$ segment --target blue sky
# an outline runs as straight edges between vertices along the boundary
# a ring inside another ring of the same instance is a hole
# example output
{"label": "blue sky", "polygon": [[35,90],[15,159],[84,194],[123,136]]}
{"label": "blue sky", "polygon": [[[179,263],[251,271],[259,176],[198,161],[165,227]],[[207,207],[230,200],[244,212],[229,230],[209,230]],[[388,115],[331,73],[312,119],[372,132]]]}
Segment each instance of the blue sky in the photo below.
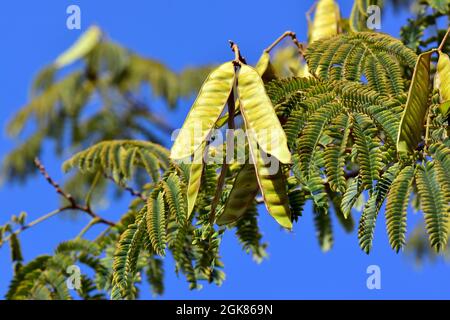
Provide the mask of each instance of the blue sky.
{"label": "blue sky", "polygon": [[[80,5],[82,15],[82,31],[93,23],[97,24],[114,40],[143,55],[158,59],[177,70],[190,65],[222,62],[233,58],[227,42],[230,38],[239,44],[243,54],[249,62],[255,62],[263,49],[285,30],[292,30],[298,33],[300,40],[305,40],[306,32],[305,12],[313,1],[199,1],[88,1],[18,1],[4,2],[0,11],[1,67],[0,124],[2,128],[0,139],[0,156],[4,156],[16,144],[4,134],[5,122],[26,102],[31,81],[39,69],[51,61],[80,35],[80,31],[66,29],[66,7],[71,4]],[[212,299],[216,298],[279,299],[305,299],[318,298],[333,299],[450,298],[450,267],[442,261],[426,265],[419,270],[402,254],[396,254],[390,249],[384,226],[384,219],[381,215],[376,230],[373,253],[368,256],[359,249],[356,234],[345,234],[336,224],[335,231],[335,245],[332,251],[325,254],[321,252],[316,239],[311,213],[309,209],[294,227],[294,232],[289,234],[281,230],[265,211],[261,210],[260,224],[269,247],[269,258],[261,264],[257,264],[241,250],[232,231],[224,237],[222,253],[227,279],[221,287],[206,284],[201,291],[189,291],[184,279],[175,276],[171,259],[166,260],[165,299]],[[36,177],[21,185],[0,185],[0,225],[12,215],[26,210],[31,218],[35,218],[58,207],[58,198],[43,179]],[[88,221],[83,215],[77,220],[55,218],[21,234],[25,258],[30,259],[39,254],[50,253],[58,242],[75,236]],[[12,275],[8,247],[0,248],[0,295],[4,293]],[[382,18],[382,31],[398,36],[399,26],[407,19],[405,14],[396,16],[389,10]],[[381,290],[368,290],[366,286],[366,268],[374,264],[381,267]],[[41,158],[57,180],[62,177],[60,166],[62,159],[56,159],[48,149]],[[184,105],[168,117],[174,126],[180,126],[190,105]],[[112,219],[117,218],[119,212],[126,207],[126,200],[119,203],[107,215]],[[409,210],[409,231],[421,217]],[[344,16],[349,16],[351,1],[340,1]],[[143,298],[151,298],[148,287],[142,286]],[[160,109],[161,115],[170,115],[166,109]],[[99,229],[93,229],[92,235]]]}

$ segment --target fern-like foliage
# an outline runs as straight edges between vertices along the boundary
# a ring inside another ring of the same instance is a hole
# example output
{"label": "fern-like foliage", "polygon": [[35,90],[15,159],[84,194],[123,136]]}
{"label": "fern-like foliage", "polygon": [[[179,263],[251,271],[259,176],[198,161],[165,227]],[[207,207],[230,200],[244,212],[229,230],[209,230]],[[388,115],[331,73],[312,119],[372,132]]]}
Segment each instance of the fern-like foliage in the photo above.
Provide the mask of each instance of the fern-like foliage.
{"label": "fern-like foliage", "polygon": [[419,166],[416,175],[416,180],[422,208],[425,216],[425,221],[430,240],[430,244],[438,251],[442,250],[446,245],[448,237],[448,216],[449,196],[448,181],[441,184],[438,178],[438,171],[443,176],[443,172],[436,169],[433,162],[428,162],[424,165]]}
{"label": "fern-like foliage", "polygon": [[241,243],[243,248],[247,253],[251,253],[254,260],[260,263],[266,255],[265,251],[267,244],[261,242],[262,236],[259,230],[257,223],[257,209],[255,205],[249,207],[243,218],[237,221],[236,226],[236,234],[238,238]]}
{"label": "fern-like foliage", "polygon": [[326,38],[315,42],[309,46],[306,57],[310,71],[316,73],[321,78],[334,80],[343,79],[360,82],[367,81],[369,87],[383,94],[393,96],[403,93],[405,86],[402,76],[402,67],[408,67],[413,68],[417,57],[413,51],[403,45],[400,41],[385,34],[369,32],[359,32],[357,33],[344,34],[331,38]]}
{"label": "fern-like foliage", "polygon": [[[46,255],[37,257],[19,269],[16,273],[11,283],[8,291],[6,295],[6,299],[30,300],[28,299],[45,300],[55,299],[60,300],[66,300],[72,298],[67,286],[67,277],[64,275],[71,266],[81,263],[91,268],[99,276],[106,273],[106,269],[102,264],[99,257],[101,250],[97,244],[83,239],[76,239],[63,242],[57,247],[53,256]],[[104,296],[86,275],[82,274],[81,284],[77,289],[77,293],[82,297],[86,299],[102,299]]]}
{"label": "fern-like foliage", "polygon": [[403,168],[393,182],[387,197],[386,214],[386,221],[389,241],[393,249],[398,252],[404,245],[406,241],[406,212],[409,202],[410,190],[414,176],[414,167],[408,166]]}
{"label": "fern-like foliage", "polygon": [[[233,228],[243,249],[259,262],[266,256],[266,247],[258,226],[259,204],[265,203],[267,210],[289,230],[293,221],[300,223],[307,215],[305,208],[311,208],[319,246],[324,251],[331,250],[334,240],[335,219],[347,233],[354,229],[353,211],[362,211],[358,229],[359,246],[368,254],[372,249],[377,218],[385,202],[386,225],[390,244],[397,253],[407,244],[407,208],[412,205],[423,212],[429,242],[436,251],[446,252],[450,227],[450,145],[448,120],[442,108],[447,86],[435,81],[433,91],[427,92],[433,72],[433,60],[419,61],[424,90],[416,91],[417,53],[426,48],[423,30],[433,25],[429,14],[419,13],[421,19],[428,19],[424,25],[410,21],[401,34],[406,44],[388,35],[372,32],[350,32],[338,15],[333,15],[329,30],[311,30],[318,40],[307,45],[306,54],[291,31],[286,33],[298,47],[279,50],[272,62],[267,48],[255,71],[237,53],[235,61],[226,63],[211,73],[194,105],[195,121],[207,120],[206,138],[190,146],[186,135],[177,146],[172,160],[159,135],[172,130],[136,93],[148,85],[151,99],[161,99],[170,107],[199,88],[210,67],[174,72],[160,62],[142,57],[102,37],[100,30],[93,29],[87,37],[89,45],[63,54],[36,78],[30,103],[20,110],[8,126],[11,135],[21,135],[32,121],[35,131],[3,161],[3,175],[10,179],[18,177],[24,179],[35,169],[30,160],[39,155],[45,142],[53,138],[59,154],[79,150],[62,166],[65,171],[74,169],[70,180],[61,187],[40,167],[46,178],[65,200],[59,211],[80,209],[93,219],[75,239],[60,244],[52,255],[40,256],[26,263],[21,248],[20,233],[42,220],[26,223],[26,214],[15,216],[0,228],[0,245],[9,242],[15,274],[6,297],[10,299],[70,299],[76,296],[66,287],[66,269],[75,264],[83,264],[94,271],[95,276],[82,273],[76,295],[83,299],[133,299],[139,297],[139,283],[147,279],[154,294],[163,294],[163,258],[170,253],[175,263],[175,273],[184,275],[191,289],[200,289],[203,282],[221,284],[225,278],[220,248],[224,233]],[[245,161],[256,160],[251,165],[232,162],[224,164],[206,162],[205,156],[217,155],[221,144],[209,140],[209,131],[226,125],[232,128],[273,128],[284,143],[275,149],[261,137],[226,151],[234,154],[245,150]],[[115,188],[129,192],[133,198],[128,208],[116,223],[95,214],[91,199],[104,197],[111,179]],[[249,142],[282,159],[276,175],[271,175]],[[406,135],[400,120],[408,116],[408,126],[420,143],[405,151],[400,150],[398,139]],[[86,231],[97,223],[107,224],[105,231],[92,242],[83,238]],[[352,31],[361,30],[362,12],[352,13]],[[411,242],[424,253],[423,233],[415,232]],[[201,163],[187,164],[173,160],[186,153]],[[82,66],[64,76],[60,69],[76,61]],[[436,51],[442,56],[447,46],[444,42],[439,48],[425,53],[431,57]],[[435,7],[432,19],[446,14],[445,8]],[[411,105],[420,111],[421,117],[414,117]],[[364,2],[356,0],[354,8],[364,8]],[[77,204],[80,196],[86,196],[85,205]],[[263,109],[264,121],[257,115]],[[229,114],[222,115],[225,105]],[[323,10],[318,16],[328,16]]]}
{"label": "fern-like foliage", "polygon": [[83,172],[94,172],[101,171],[114,177],[118,180],[127,179],[133,176],[133,171],[136,167],[140,167],[146,170],[149,176],[155,181],[159,181],[160,177],[160,171],[168,168],[170,164],[168,152],[165,148],[156,144],[150,142],[131,140],[116,140],[112,141],[105,141],[95,145],[75,155],[63,164],[63,170],[67,171],[75,166]]}
{"label": "fern-like foliage", "polygon": [[[148,107],[156,101],[161,101],[170,108],[175,107],[181,99],[188,98],[199,89],[202,81],[211,70],[211,66],[193,67],[176,72],[159,61],[139,55],[110,40],[98,27],[92,27],[80,38],[81,42],[86,41],[85,36],[90,37],[87,43],[77,43],[37,75],[32,86],[30,101],[17,112],[8,124],[8,132],[12,137],[19,138],[20,144],[4,157],[0,174],[3,181],[24,181],[37,170],[33,165],[33,159],[44,151],[46,141],[54,141],[55,153],[60,156],[65,153],[84,149],[98,142],[115,139],[142,139],[162,144],[166,143],[163,134],[170,134],[173,129],[159,113]],[[65,188],[75,195],[85,189],[89,189],[92,179],[88,176],[72,175],[66,180]],[[151,169],[153,158],[148,158],[148,163]],[[69,70],[65,70],[69,64],[74,66]],[[97,190],[100,196],[104,191]]]}

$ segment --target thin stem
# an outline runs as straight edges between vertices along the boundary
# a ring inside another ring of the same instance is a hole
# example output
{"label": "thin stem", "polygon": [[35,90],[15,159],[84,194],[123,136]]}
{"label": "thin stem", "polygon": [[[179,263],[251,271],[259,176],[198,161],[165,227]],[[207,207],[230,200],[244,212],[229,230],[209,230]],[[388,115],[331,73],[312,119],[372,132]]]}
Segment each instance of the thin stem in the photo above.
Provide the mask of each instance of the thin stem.
{"label": "thin stem", "polygon": [[35,158],[35,164],[41,173],[45,178],[50,185],[54,187],[57,193],[67,200],[71,204],[63,209],[65,210],[69,209],[78,210],[84,212],[93,218],[99,219],[99,222],[112,226],[115,226],[115,223],[104,218],[98,215],[93,211],[89,205],[82,205],[78,204],[76,200],[71,195],[67,193],[61,188],[57,182],[53,180],[44,167],[38,158]]}
{"label": "thin stem", "polygon": [[290,37],[292,41],[296,46],[299,52],[303,57],[304,55],[304,50],[303,46],[298,40],[295,32],[291,31],[286,31],[279,37],[268,47],[264,50],[265,52],[270,53],[271,50],[278,45],[281,41],[287,37]]}
{"label": "thin stem", "polygon": [[69,194],[65,193],[60,187],[59,184],[52,179],[38,158],[35,158],[34,162],[36,166],[47,181],[56,191],[59,194],[64,198],[70,203],[72,207],[76,207],[76,202],[74,198]]}
{"label": "thin stem", "polygon": [[118,186],[128,192],[133,196],[141,198],[142,200],[146,202],[147,201],[147,197],[146,197],[140,192],[136,190],[135,190],[131,187],[123,184],[117,183],[115,179],[109,175],[105,174],[104,173],[104,177],[110,180]]}
{"label": "thin stem", "polygon": [[89,221],[89,222],[80,232],[77,236],[76,238],[82,238],[91,227],[99,223],[100,222],[99,219],[95,218],[94,218]]}
{"label": "thin stem", "polygon": [[425,150],[428,150],[429,131],[430,126],[431,122],[431,113],[429,110],[428,112],[426,124],[425,142]]}
{"label": "thin stem", "polygon": [[439,51],[442,51],[444,48],[446,42],[450,34],[450,27],[449,27],[445,35],[438,48]]}
{"label": "thin stem", "polygon": [[110,232],[111,227],[108,227],[100,233],[95,239],[94,242],[96,242],[106,235],[108,232],[109,230]]}
{"label": "thin stem", "polygon": [[87,206],[90,206],[91,201],[94,190],[97,185],[100,178],[101,174],[99,171],[95,176],[90,188],[86,196],[86,197],[85,201]]}
{"label": "thin stem", "polygon": [[246,64],[246,60],[245,59],[241,54],[239,48],[237,44],[230,40],[229,39],[229,43],[231,48],[235,55],[234,63],[237,65],[240,65],[241,63]]}
{"label": "thin stem", "polygon": [[[69,209],[71,207],[62,207],[64,208],[59,208],[48,213],[38,218],[27,224],[22,226],[17,230],[13,232],[13,233],[17,235],[22,232],[40,223],[45,221],[54,216],[64,211]],[[4,239],[5,242],[9,240],[11,236],[9,236]]]}

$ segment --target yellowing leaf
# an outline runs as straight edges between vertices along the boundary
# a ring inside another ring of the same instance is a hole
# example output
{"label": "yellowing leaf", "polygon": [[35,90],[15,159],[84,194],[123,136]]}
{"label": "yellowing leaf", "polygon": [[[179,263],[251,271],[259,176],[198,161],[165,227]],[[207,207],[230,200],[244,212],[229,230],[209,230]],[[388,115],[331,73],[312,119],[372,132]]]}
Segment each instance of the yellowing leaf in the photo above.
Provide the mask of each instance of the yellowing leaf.
{"label": "yellowing leaf", "polygon": [[188,218],[192,212],[195,205],[196,199],[200,188],[203,169],[203,158],[205,147],[205,143],[203,143],[199,149],[195,151],[193,161],[190,166],[190,171],[189,180],[187,188]]}
{"label": "yellowing leaf", "polygon": [[256,70],[251,67],[246,65],[242,65],[238,77],[238,88],[241,111],[243,115],[247,130],[250,134],[254,134],[257,142],[264,151],[272,155],[283,163],[291,163],[291,155],[287,145],[287,139],[275,112],[272,103],[266,93],[262,79]]}
{"label": "yellowing leaf", "polygon": [[263,158],[261,150],[258,150],[256,141],[251,137],[249,137],[249,149],[255,167],[257,179],[267,210],[271,215],[281,226],[290,230],[292,227],[291,214],[289,206],[289,201],[286,189],[286,182],[282,172],[280,163],[278,163],[278,170],[274,173],[274,168],[272,168],[273,162]]}
{"label": "yellowing leaf", "polygon": [[437,66],[437,75],[435,76],[439,78],[438,84],[439,82],[439,90],[442,104],[440,106],[441,113],[445,116],[447,116],[450,110],[450,59],[448,55],[441,52],[439,52],[439,58]]}
{"label": "yellowing leaf", "polygon": [[450,116],[450,100],[449,100],[445,102],[440,105],[439,108],[441,112],[444,116],[444,118],[448,116],[449,114]]}
{"label": "yellowing leaf", "polygon": [[200,146],[214,127],[214,125],[220,116],[229,97],[232,89],[235,77],[234,66],[232,62],[227,62],[212,71],[204,83],[180,131],[178,136],[175,141],[171,151],[171,159],[182,159],[191,156]]}
{"label": "yellowing leaf", "polygon": [[421,139],[425,117],[428,107],[428,101],[430,82],[430,64],[432,52],[425,52],[420,55],[418,59],[415,67],[411,84],[405,109],[402,116],[397,141],[397,151],[402,154],[407,153],[413,153]]}
{"label": "yellowing leaf", "polygon": [[340,13],[338,4],[333,0],[320,0],[317,4],[313,22],[311,27],[310,32],[309,42],[311,43],[320,39],[332,36],[338,34],[340,18]]}
{"label": "yellowing leaf", "polygon": [[269,64],[270,60],[270,56],[268,52],[264,51],[257,63],[255,67],[255,69],[260,75],[261,76],[264,74]]}
{"label": "yellowing leaf", "polygon": [[222,225],[229,224],[238,220],[247,210],[254,200],[255,197],[259,190],[254,166],[250,164],[245,164],[240,170],[236,177],[231,191],[226,201],[224,211],[217,220],[217,225]]}
{"label": "yellowing leaf", "polygon": [[54,64],[57,68],[61,68],[70,64],[84,57],[98,44],[101,39],[102,33],[100,29],[96,26],[92,26],[84,33],[80,37],[73,45],[59,56],[56,60]]}
{"label": "yellowing leaf", "polygon": [[268,52],[264,51],[257,63],[255,67],[255,69],[259,74],[260,75],[264,82],[268,82],[276,78],[274,70],[272,65],[270,61],[270,55]]}

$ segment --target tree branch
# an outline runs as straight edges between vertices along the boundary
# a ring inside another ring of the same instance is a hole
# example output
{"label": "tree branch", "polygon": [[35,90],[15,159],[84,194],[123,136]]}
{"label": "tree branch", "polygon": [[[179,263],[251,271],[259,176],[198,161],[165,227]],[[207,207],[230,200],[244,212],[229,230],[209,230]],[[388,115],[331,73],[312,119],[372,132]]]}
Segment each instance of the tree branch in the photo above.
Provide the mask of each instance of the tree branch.
{"label": "tree branch", "polygon": [[247,64],[246,60],[241,54],[238,45],[231,40],[229,40],[229,43],[232,50],[235,54],[234,64],[239,65],[242,64],[240,63]]}
{"label": "tree branch", "polygon": [[76,200],[69,194],[62,190],[58,183],[53,180],[37,157],[34,161],[36,166],[47,181],[51,186],[55,188],[56,192],[66,199],[70,204],[70,205],[59,210],[63,211],[70,209],[74,210],[78,210],[84,212],[94,219],[97,219],[99,223],[106,224],[110,226],[115,226],[115,223],[104,218],[98,215],[93,211],[89,205],[82,205],[78,204]]}
{"label": "tree branch", "polygon": [[145,203],[147,201],[147,197],[145,197],[142,193],[138,191],[133,189],[133,188],[126,185],[121,184],[116,182],[113,177],[109,176],[111,175],[104,174],[104,177],[109,180],[110,180],[118,186],[128,192],[133,196],[141,198]]}
{"label": "tree branch", "polygon": [[449,27],[440,44],[438,48],[439,51],[442,51],[444,48],[446,42],[450,34],[450,27]]}
{"label": "tree branch", "polygon": [[265,52],[270,53],[270,51],[280,43],[284,38],[289,37],[290,37],[292,41],[297,48],[300,54],[300,55],[304,56],[304,54],[305,54],[303,45],[298,41],[297,37],[295,32],[291,31],[286,31],[279,37],[268,47],[264,50]]}

